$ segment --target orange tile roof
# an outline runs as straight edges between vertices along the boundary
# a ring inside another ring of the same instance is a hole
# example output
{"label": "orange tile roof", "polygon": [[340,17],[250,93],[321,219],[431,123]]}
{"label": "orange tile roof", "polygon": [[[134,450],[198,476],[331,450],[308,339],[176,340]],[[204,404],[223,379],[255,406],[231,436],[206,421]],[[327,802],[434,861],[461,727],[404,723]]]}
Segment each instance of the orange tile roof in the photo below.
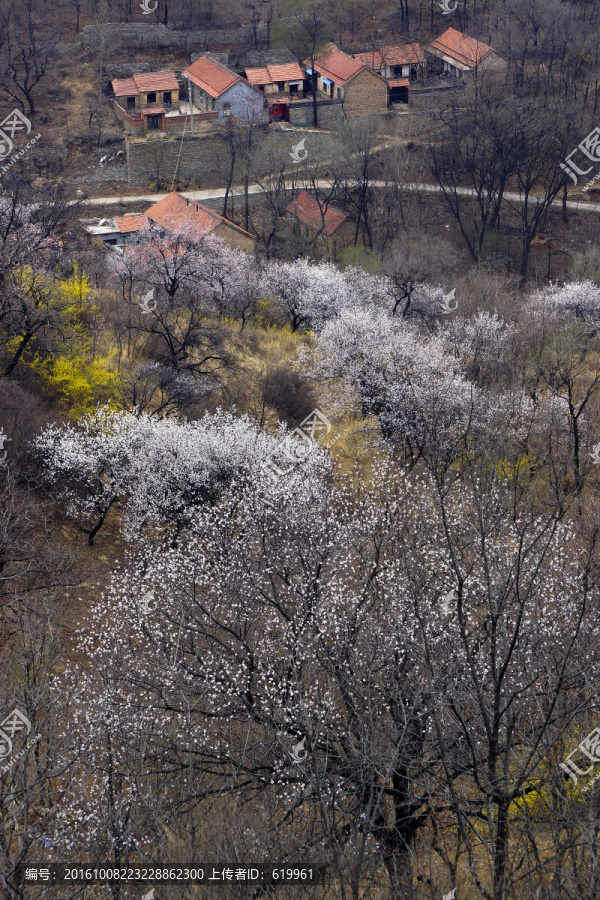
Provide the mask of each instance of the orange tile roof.
{"label": "orange tile roof", "polygon": [[406,78],[402,78],[387,81],[389,87],[409,87],[409,80]]}
{"label": "orange tile roof", "polygon": [[344,221],[348,218],[348,214],[334,207],[321,207],[315,198],[311,197],[306,191],[302,191],[286,207],[287,211],[294,215],[306,225],[316,230],[323,229],[323,233],[327,236],[331,236]]}
{"label": "orange tile roof", "polygon": [[114,219],[115,224],[121,234],[131,233],[146,229],[149,225],[147,218],[144,214],[128,214],[130,215],[115,216]]}
{"label": "orange tile roof", "polygon": [[148,209],[145,215],[152,221],[168,229],[191,226],[197,231],[199,237],[203,237],[216,229],[219,225],[224,224],[249,237],[254,237],[251,234],[207,207],[195,201],[189,201],[174,191]]}
{"label": "orange tile roof", "polygon": [[298,62],[286,63],[282,64],[268,65],[267,68],[273,82],[282,81],[292,82],[304,80],[304,73]]}
{"label": "orange tile roof", "polygon": [[333,45],[329,45],[329,47],[317,54],[315,58],[315,69],[321,74],[333,81],[339,85],[344,85],[357,75],[364,67],[363,63],[349,56],[341,51]]}
{"label": "orange tile roof", "polygon": [[357,53],[353,54],[354,58],[367,67],[377,71],[383,67],[382,54],[380,50],[373,50],[373,51]]}
{"label": "orange tile roof", "polygon": [[183,76],[189,75],[192,82],[212,98],[217,98],[241,79],[235,72],[208,56],[202,56],[183,71]]}
{"label": "orange tile roof", "polygon": [[354,54],[354,58],[359,61],[372,70],[377,71],[388,66],[412,65],[426,62],[420,43],[416,42],[402,46],[396,46],[384,47],[378,50],[359,53]]}
{"label": "orange tile roof", "polygon": [[264,67],[265,68],[253,68],[245,70],[246,80],[252,85],[261,85],[270,84],[272,81],[268,68]]}
{"label": "orange tile roof", "polygon": [[455,29],[449,27],[440,37],[431,42],[431,47],[456,60],[467,67],[472,68],[479,64],[493,51],[491,47],[461,33]]}
{"label": "orange tile roof", "polygon": [[302,81],[304,78],[304,72],[298,63],[289,63],[285,64],[269,65],[265,67],[246,69],[245,72],[248,82],[253,85],[261,85],[272,84],[278,82],[290,82]]}
{"label": "orange tile roof", "polygon": [[132,77],[124,79],[116,79],[112,81],[112,85],[115,96],[127,96],[136,95],[140,93],[134,80]]}
{"label": "orange tile roof", "polygon": [[381,50],[385,64],[395,66],[416,64],[425,62],[425,56],[420,44],[417,41],[400,46],[395,46],[383,47]]}
{"label": "orange tile roof", "polygon": [[116,79],[112,82],[113,90],[116,96],[137,95],[151,91],[179,91],[179,86],[176,78],[173,72],[158,72],[156,73],[137,73],[126,79]]}

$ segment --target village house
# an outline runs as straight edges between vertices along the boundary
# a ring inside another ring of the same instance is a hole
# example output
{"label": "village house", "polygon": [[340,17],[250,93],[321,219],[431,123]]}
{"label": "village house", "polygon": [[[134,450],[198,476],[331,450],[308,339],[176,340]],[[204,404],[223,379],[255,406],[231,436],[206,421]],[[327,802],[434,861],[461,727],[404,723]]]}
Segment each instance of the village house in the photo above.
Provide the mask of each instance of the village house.
{"label": "village house", "polygon": [[339,251],[354,242],[356,224],[347,213],[335,207],[320,203],[313,197],[303,190],[287,205],[286,210],[295,228],[307,239],[314,240],[316,244],[327,256],[331,260],[336,260]]}
{"label": "village house", "polygon": [[120,246],[135,242],[137,234],[154,226],[166,232],[187,228],[198,240],[210,235],[220,238],[231,247],[250,252],[254,250],[255,240],[253,235],[207,207],[180,194],[172,192],[141,214],[128,214],[115,217],[111,220],[105,220],[99,225],[88,226],[86,230],[94,237],[98,237],[109,245]]}
{"label": "village house", "polygon": [[425,50],[437,59],[437,72],[451,77],[459,78],[468,73],[479,70],[504,71],[507,65],[506,60],[499,53],[489,46],[450,27],[438,38],[433,41]]}
{"label": "village house", "polygon": [[289,122],[289,106],[292,101],[302,99],[304,95],[303,85],[305,76],[303,70],[297,62],[268,65],[262,67],[248,68],[243,72],[249,84],[255,86],[265,94],[269,109],[269,121],[275,121],[284,120]]}
{"label": "village house", "polygon": [[367,52],[354,54],[354,58],[358,60],[381,75],[387,80],[398,78],[407,78],[411,81],[415,81],[424,74],[426,67],[426,58],[419,42],[414,42],[399,46],[386,46],[379,49]]}
{"label": "village house", "polygon": [[114,94],[113,108],[130,133],[157,131],[165,132],[167,128],[167,118],[179,117],[179,85],[173,72],[153,72],[155,73],[133,74],[130,78],[112,80],[112,86]]}
{"label": "village house", "polygon": [[353,54],[354,58],[386,79],[388,83],[389,97],[389,104],[400,102],[408,103],[409,95],[409,83],[423,77],[426,70],[426,58],[418,41],[401,46],[389,46],[367,52]]}
{"label": "village house", "polygon": [[[361,62],[342,52],[335,45],[331,44],[315,56],[315,71],[317,75],[317,90],[327,98],[342,101],[345,113],[349,116],[384,114],[388,108],[388,87],[384,78]],[[312,76],[310,63],[305,63],[307,75]]]}
{"label": "village house", "polygon": [[266,121],[265,98],[259,89],[206,53],[199,58],[183,71],[182,75],[188,84],[188,96],[192,106],[193,115],[213,113],[218,120],[223,121],[229,116],[234,116],[237,120],[258,124]]}

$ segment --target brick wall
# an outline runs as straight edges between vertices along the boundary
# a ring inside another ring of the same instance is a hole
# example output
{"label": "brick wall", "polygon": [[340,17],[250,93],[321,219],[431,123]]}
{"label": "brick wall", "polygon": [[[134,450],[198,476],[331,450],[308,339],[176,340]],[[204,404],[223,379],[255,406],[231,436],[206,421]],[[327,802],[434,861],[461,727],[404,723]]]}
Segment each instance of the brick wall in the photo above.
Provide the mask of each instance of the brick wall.
{"label": "brick wall", "polygon": [[133,117],[127,113],[125,109],[114,99],[112,101],[113,110],[121,122],[124,130],[127,134],[132,135],[140,134],[143,130],[143,124],[140,114]]}

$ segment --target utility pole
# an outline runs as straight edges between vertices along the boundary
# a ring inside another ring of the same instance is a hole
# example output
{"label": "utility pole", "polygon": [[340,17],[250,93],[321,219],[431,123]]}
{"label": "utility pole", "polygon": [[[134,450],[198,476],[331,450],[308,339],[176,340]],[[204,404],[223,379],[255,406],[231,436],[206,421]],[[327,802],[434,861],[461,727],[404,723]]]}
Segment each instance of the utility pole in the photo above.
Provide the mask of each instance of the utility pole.
{"label": "utility pole", "polygon": [[194,134],[193,105],[193,83],[190,76],[184,74],[183,77],[187,79],[188,85],[188,97],[190,108],[191,130],[191,136],[195,135]]}

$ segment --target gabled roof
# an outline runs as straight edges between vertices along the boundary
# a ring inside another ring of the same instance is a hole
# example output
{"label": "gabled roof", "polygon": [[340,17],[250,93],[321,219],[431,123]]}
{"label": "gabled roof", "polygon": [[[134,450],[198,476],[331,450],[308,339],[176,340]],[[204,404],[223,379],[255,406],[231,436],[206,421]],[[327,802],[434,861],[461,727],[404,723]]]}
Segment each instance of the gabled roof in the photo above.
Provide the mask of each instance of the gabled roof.
{"label": "gabled roof", "polygon": [[342,52],[334,45],[331,44],[315,56],[315,68],[318,72],[339,85],[344,85],[350,81],[365,67],[363,63]]}
{"label": "gabled roof", "polygon": [[207,207],[195,201],[191,201],[175,192],[174,191],[148,209],[145,214],[148,219],[168,229],[192,226],[199,237],[203,237],[215,230],[219,225],[224,224],[244,235],[253,238],[251,234]]}
{"label": "gabled roof", "polygon": [[315,198],[311,197],[306,191],[302,191],[287,205],[286,210],[296,217],[304,224],[317,231],[322,229],[325,236],[330,236],[348,219],[348,214],[334,207],[328,206],[321,207]]}
{"label": "gabled roof", "polygon": [[212,98],[216,99],[235,84],[242,80],[240,76],[208,55],[201,57],[184,70],[183,76],[189,76],[192,82]]}
{"label": "gabled roof", "polygon": [[378,50],[354,54],[354,58],[373,70],[377,71],[387,66],[413,65],[425,62],[425,57],[422,49],[418,41],[400,46],[393,46],[383,47]]}
{"label": "gabled roof", "polygon": [[266,66],[262,68],[253,68],[245,70],[245,75],[248,82],[252,85],[264,85],[272,83],[268,68]]}
{"label": "gabled roof", "polygon": [[400,46],[390,46],[382,48],[383,59],[387,65],[412,65],[426,62],[425,55],[419,42],[413,42]]}
{"label": "gabled roof", "polygon": [[127,214],[129,215],[115,216],[114,219],[115,225],[121,234],[133,233],[145,229],[149,226],[148,220],[144,214]]}
{"label": "gabled roof", "polygon": [[430,43],[432,48],[471,69],[480,64],[490,53],[494,52],[492,48],[450,27],[438,38]]}
{"label": "gabled roof", "polygon": [[271,84],[277,82],[291,82],[302,81],[304,78],[304,73],[299,64],[295,62],[281,64],[267,65],[266,67],[245,69],[245,72],[248,82],[253,85],[260,85]]}
{"label": "gabled roof", "polygon": [[179,91],[179,86],[176,78],[173,72],[157,72],[155,73],[149,73],[133,74],[130,78],[113,80],[112,85],[115,96],[133,96],[150,91]]}

